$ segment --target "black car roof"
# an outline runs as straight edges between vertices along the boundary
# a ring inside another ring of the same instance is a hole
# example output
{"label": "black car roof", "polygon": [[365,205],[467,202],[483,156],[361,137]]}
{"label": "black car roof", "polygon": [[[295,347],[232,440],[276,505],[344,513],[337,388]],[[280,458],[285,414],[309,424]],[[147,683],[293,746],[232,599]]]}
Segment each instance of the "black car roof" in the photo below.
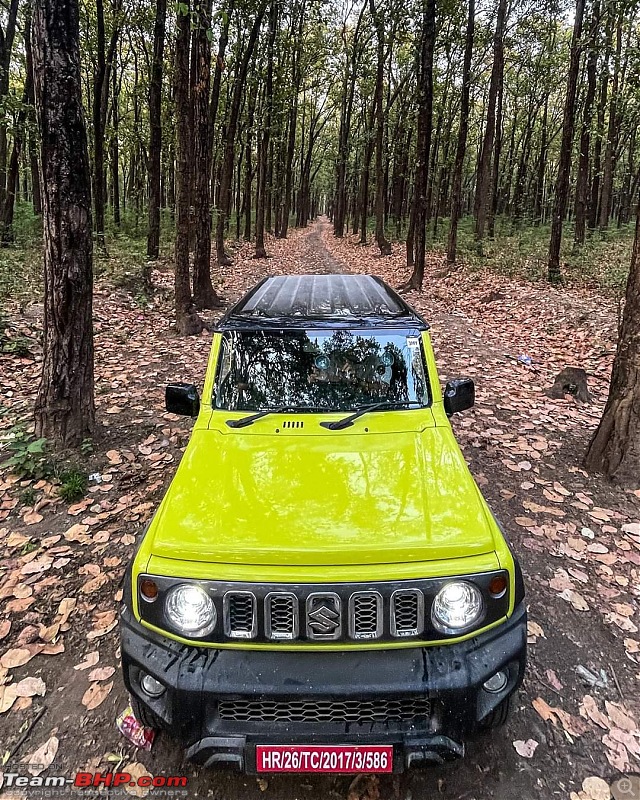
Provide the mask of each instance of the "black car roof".
{"label": "black car roof", "polygon": [[408,327],[423,330],[429,327],[425,320],[379,277],[369,275],[331,274],[274,276],[263,279],[231,308],[218,323],[217,330],[278,328],[349,327],[385,327],[389,328]]}

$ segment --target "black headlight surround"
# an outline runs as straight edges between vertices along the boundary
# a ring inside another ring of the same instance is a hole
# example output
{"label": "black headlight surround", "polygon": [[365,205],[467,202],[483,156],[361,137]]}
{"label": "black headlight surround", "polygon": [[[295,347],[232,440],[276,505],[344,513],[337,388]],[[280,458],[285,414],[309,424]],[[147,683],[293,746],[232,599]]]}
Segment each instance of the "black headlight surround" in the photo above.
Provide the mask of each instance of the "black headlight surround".
{"label": "black headlight surround", "polygon": [[[267,644],[271,647],[293,645],[320,648],[325,644],[338,644],[368,646],[386,643],[404,643],[445,642],[461,636],[468,636],[508,616],[512,589],[508,570],[501,569],[483,573],[454,575],[441,578],[415,579],[390,581],[314,584],[231,582],[172,577],[143,573],[137,576],[137,611],[143,621],[159,629],[191,641],[212,644]],[[436,595],[444,585],[456,581],[467,581],[474,584],[481,592],[485,611],[474,627],[461,633],[441,633],[431,623],[432,606]],[[173,626],[164,613],[165,603],[168,592],[179,584],[199,585],[211,597],[216,611],[216,625],[209,635],[194,640]],[[340,638],[325,642],[307,638],[305,631],[306,600],[310,594],[325,593],[338,595],[342,602],[342,634]],[[355,640],[349,637],[349,597],[356,592],[378,592],[382,596],[383,628],[381,637],[364,640]],[[267,637],[264,609],[266,596],[273,592],[292,593],[298,598],[299,634],[295,639],[278,640]],[[391,633],[390,603],[395,591],[417,589],[424,595],[424,629],[416,635],[399,638]],[[225,606],[222,598],[229,592],[252,593],[256,599],[255,635],[250,638],[233,638],[224,634]],[[154,603],[143,602],[139,586],[146,578],[155,581],[158,587],[158,597]],[[497,598],[489,590],[490,582],[498,576],[506,577],[507,590]]]}

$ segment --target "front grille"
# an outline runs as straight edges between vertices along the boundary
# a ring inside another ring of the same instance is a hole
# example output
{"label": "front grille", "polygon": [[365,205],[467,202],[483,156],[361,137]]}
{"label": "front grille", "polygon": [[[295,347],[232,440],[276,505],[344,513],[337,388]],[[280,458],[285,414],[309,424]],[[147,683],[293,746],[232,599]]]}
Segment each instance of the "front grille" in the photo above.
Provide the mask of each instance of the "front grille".
{"label": "front grille", "polygon": [[430,704],[428,698],[421,696],[408,696],[399,698],[349,699],[333,699],[329,700],[305,699],[295,700],[288,698],[270,700],[245,698],[232,700],[221,700],[218,704],[218,712],[221,719],[229,721],[240,722],[291,723],[295,722],[326,723],[388,723],[394,721],[413,722],[426,720],[430,713]]}

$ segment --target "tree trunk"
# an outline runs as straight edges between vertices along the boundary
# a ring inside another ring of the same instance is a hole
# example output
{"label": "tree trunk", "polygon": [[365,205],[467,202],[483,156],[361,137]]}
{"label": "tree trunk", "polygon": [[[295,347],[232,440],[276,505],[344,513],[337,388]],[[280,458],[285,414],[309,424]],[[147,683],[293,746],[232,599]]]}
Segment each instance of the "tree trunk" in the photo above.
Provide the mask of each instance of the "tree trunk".
{"label": "tree trunk", "polygon": [[[420,38],[420,51],[418,67],[416,164],[413,194],[413,205],[410,224],[410,236],[407,241],[407,256],[411,248],[414,263],[412,274],[403,289],[421,289],[424,275],[426,248],[426,227],[427,205],[426,194],[433,119],[433,66],[436,31],[436,0],[424,0]],[[413,241],[410,249],[409,239]]]}
{"label": "tree trunk", "polygon": [[452,265],[456,262],[457,246],[457,232],[458,224],[461,214],[462,190],[462,178],[467,142],[468,133],[470,98],[471,72],[475,23],[475,0],[469,0],[463,68],[460,118],[452,186],[449,239],[448,237],[447,262]]}
{"label": "tree trunk", "polygon": [[90,175],[87,141],[82,102],[79,44],[79,12],[77,0],[36,0],[34,9],[33,48],[35,94],[41,142],[44,248],[44,346],[42,374],[35,405],[35,436],[46,438],[61,446],[78,445],[93,432],[95,419],[94,396],[94,360],[92,318],[93,259]]}
{"label": "tree trunk", "polygon": [[210,32],[212,0],[205,0],[200,3],[194,38],[195,50],[192,56],[196,63],[195,72],[195,83],[192,87],[191,102],[193,114],[194,194],[193,201],[195,220],[195,241],[193,271],[193,298],[197,308],[213,308],[221,306],[221,302],[213,287],[211,279],[211,213],[210,190],[211,152],[209,147],[211,50]]}
{"label": "tree trunk", "polygon": [[121,223],[120,202],[120,167],[119,162],[120,158],[119,145],[119,101],[120,87],[117,80],[115,66],[112,70],[112,77],[113,129],[111,147],[111,164],[113,199],[113,220],[115,225],[119,228]]}
{"label": "tree trunk", "polygon": [[603,472],[610,478],[620,482],[628,482],[635,486],[640,486],[640,203],[637,210],[635,236],[630,271],[627,283],[624,309],[617,351],[613,366],[609,395],[602,418],[589,446],[584,465],[590,470]]}
{"label": "tree trunk", "polygon": [[[16,28],[18,8],[18,0],[11,0],[8,11],[7,25],[5,30],[0,29],[0,103],[4,103],[5,98],[9,90],[11,57]],[[0,205],[4,203],[4,199],[6,183],[7,143],[7,125],[3,120],[0,124]]]}
{"label": "tree trunk", "polygon": [[369,7],[376,31],[377,46],[376,51],[376,77],[374,99],[375,136],[375,177],[376,183],[375,206],[375,236],[381,255],[391,255],[392,250],[390,242],[386,239],[384,222],[385,188],[383,179],[384,133],[385,120],[383,109],[384,74],[385,40],[384,22],[381,15],[381,10],[375,6],[375,0],[369,0]]}
{"label": "tree trunk", "polygon": [[607,230],[609,223],[613,186],[614,159],[617,147],[618,132],[617,115],[619,99],[619,79],[622,44],[622,29],[623,15],[620,9],[616,29],[616,46],[612,82],[612,88],[610,98],[607,136],[603,169],[599,216],[599,230]]}
{"label": "tree trunk", "polygon": [[251,241],[252,223],[251,215],[252,207],[252,188],[253,178],[252,147],[252,132],[254,121],[256,98],[256,90],[250,92],[247,119],[246,137],[245,148],[245,168],[243,197],[244,227],[243,237],[245,241]]}
{"label": "tree trunk", "polygon": [[591,132],[593,105],[595,99],[597,76],[597,37],[600,13],[599,0],[596,0],[593,7],[589,38],[589,48],[586,67],[587,77],[587,88],[584,100],[578,169],[576,183],[574,242],[574,248],[578,248],[583,245],[585,241],[588,204],[588,190]]}
{"label": "tree trunk", "polygon": [[175,248],[175,295],[176,327],[179,333],[185,335],[199,334],[204,326],[194,310],[191,296],[189,274],[189,239],[192,149],[191,124],[192,119],[190,95],[190,9],[188,4],[182,3],[178,6],[174,77],[175,83],[176,147],[176,225]]}
{"label": "tree trunk", "polygon": [[297,23],[297,31],[294,27],[294,35],[295,39],[293,48],[291,72],[292,80],[292,100],[289,118],[285,171],[284,199],[280,227],[276,234],[281,238],[287,238],[292,204],[293,180],[293,163],[295,151],[300,85],[302,81],[301,59],[302,45],[302,35],[304,27],[306,2],[301,2],[299,9],[299,17]]}
{"label": "tree trunk", "polygon": [[534,206],[534,226],[539,226],[543,221],[545,215],[544,212],[545,177],[549,144],[548,139],[548,95],[545,95],[545,100],[541,128],[541,134],[539,158],[538,162],[536,184]]}
{"label": "tree trunk", "polygon": [[[166,20],[166,0],[156,0],[153,47],[153,59],[149,92],[149,182],[147,256],[148,260],[157,260],[159,256],[161,207],[161,198],[160,194],[161,184],[162,128],[162,92],[164,51]],[[150,271],[146,270],[148,281],[150,285]]]}
{"label": "tree trunk", "polygon": [[491,172],[489,201],[487,211],[487,231],[489,239],[494,239],[495,235],[495,217],[497,212],[499,188],[500,176],[500,162],[502,150],[503,132],[504,67],[500,72],[499,79],[497,96],[493,162]]}
{"label": "tree trunk", "polygon": [[484,237],[488,211],[491,195],[491,162],[496,125],[496,105],[498,93],[504,69],[504,40],[507,10],[507,0],[498,0],[496,26],[493,41],[493,63],[490,81],[486,123],[484,136],[478,163],[475,200],[474,208],[476,220],[475,227],[475,240],[481,242]]}
{"label": "tree trunk", "polygon": [[92,109],[94,161],[93,182],[94,211],[96,234],[96,242],[101,249],[105,250],[105,236],[104,231],[105,215],[104,211],[105,205],[103,188],[104,184],[104,129],[102,125],[102,90],[106,75],[105,28],[103,0],[96,0],[97,35],[97,60],[94,75]]}
{"label": "tree trunk", "polygon": [[13,226],[16,192],[19,179],[19,165],[26,133],[27,118],[34,102],[33,71],[33,66],[31,40],[31,24],[32,14],[30,0],[24,14],[24,36],[26,75],[21,106],[18,113],[14,133],[13,147],[8,169],[6,190],[0,216],[0,242],[3,246],[13,243],[15,238]]}
{"label": "tree trunk", "polygon": [[32,198],[34,215],[42,215],[42,202],[40,176],[40,167],[38,157],[37,146],[35,136],[31,134],[29,137],[29,152],[30,166],[32,185]]}
{"label": "tree trunk", "polygon": [[226,254],[224,248],[224,236],[231,203],[231,186],[233,174],[235,139],[241,106],[242,94],[246,81],[246,77],[267,5],[267,0],[261,0],[255,16],[244,53],[235,77],[224,139],[224,145],[221,171],[217,221],[216,228],[216,252],[218,265],[231,265],[231,260]]}
{"label": "tree trunk", "polygon": [[273,105],[273,69],[274,47],[277,24],[277,5],[275,0],[271,0],[269,15],[269,27],[267,47],[267,69],[264,98],[262,133],[259,143],[260,152],[257,187],[256,210],[256,239],[255,258],[266,258],[267,254],[264,241],[265,223],[265,213],[268,202],[267,188],[268,180],[268,165]]}
{"label": "tree trunk", "polygon": [[553,283],[561,282],[560,259],[560,250],[562,234],[562,228],[568,205],[569,184],[575,116],[576,97],[580,58],[582,29],[585,4],[585,0],[577,0],[575,17],[571,45],[569,70],[567,80],[567,87],[563,118],[562,139],[561,145],[550,241],[548,264],[548,280]]}
{"label": "tree trunk", "polygon": [[599,217],[599,201],[600,197],[602,145],[604,134],[605,117],[608,100],[609,68],[609,62],[608,57],[611,45],[612,29],[611,16],[607,14],[607,22],[605,36],[604,51],[605,55],[601,75],[601,84],[597,112],[597,128],[594,149],[590,204],[589,205],[588,226],[592,231],[596,228]]}

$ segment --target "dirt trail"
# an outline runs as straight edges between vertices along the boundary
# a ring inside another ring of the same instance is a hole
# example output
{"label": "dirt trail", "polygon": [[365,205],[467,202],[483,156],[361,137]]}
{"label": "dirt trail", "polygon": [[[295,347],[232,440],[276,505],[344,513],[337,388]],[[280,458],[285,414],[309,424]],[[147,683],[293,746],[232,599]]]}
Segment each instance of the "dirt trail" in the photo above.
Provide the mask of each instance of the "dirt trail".
{"label": "dirt trail", "polygon": [[[440,797],[451,800],[543,800],[569,797],[589,775],[615,776],[603,738],[625,735],[604,730],[579,715],[585,693],[604,711],[604,702],[622,702],[638,719],[636,675],[640,670],[636,648],[637,635],[640,539],[623,528],[640,520],[639,499],[580,471],[581,452],[605,401],[607,364],[599,355],[610,350],[616,312],[607,300],[567,290],[557,296],[546,288],[461,271],[451,278],[437,278],[441,265],[435,259],[428,269],[424,292],[407,297],[430,321],[442,378],[470,374],[478,384],[477,407],[453,422],[469,465],[520,556],[527,580],[532,630],[531,667],[513,717],[503,731],[469,745],[466,759],[443,768],[356,784],[351,777],[280,776],[263,781],[226,772],[204,771],[184,761],[181,750],[167,736],[159,736],[151,753],[136,750],[117,733],[114,720],[128,701],[119,676],[116,614],[122,573],[145,526],[171,480],[190,431],[190,423],[163,413],[163,385],[169,380],[202,381],[212,334],[184,340],[172,332],[171,273],[154,272],[159,295],[151,307],[140,307],[133,296],[104,282],[96,290],[96,389],[101,430],[82,467],[102,478],[92,481],[87,499],[69,508],[46,480],[30,496],[11,478],[0,474],[0,619],[12,620],[8,634],[0,625],[0,652],[43,646],[38,625],[55,625],[62,598],[75,598],[76,607],[53,641],[65,647],[59,654],[38,653],[25,665],[7,668],[5,684],[40,676],[47,687],[44,695],[18,701],[0,717],[0,752],[18,747],[12,765],[56,735],[60,743],[54,763],[43,775],[114,769],[113,753],[123,758],[122,766],[139,761],[154,775],[185,774],[189,780],[188,796],[226,800],[405,800]],[[265,274],[324,272],[373,272],[396,285],[405,277],[400,246],[390,259],[375,258],[375,248],[333,239],[329,222],[323,219],[304,230],[292,231],[289,240],[268,240],[269,259],[254,261],[249,244],[236,251],[233,267],[224,268],[222,292],[230,303]],[[0,392],[10,414],[32,403],[38,372],[39,321],[16,313],[15,331],[33,341],[33,358],[0,355]],[[564,360],[579,361],[589,368],[596,405],[579,408],[572,400],[550,401],[541,393],[549,377]],[[88,670],[73,669],[97,650],[99,667],[116,667],[112,687],[98,707],[87,709],[82,701],[91,683]],[[605,671],[607,682],[602,688],[585,686],[576,672],[576,665]],[[539,744],[532,759],[519,757],[512,742],[531,738]],[[544,721],[531,705],[537,697],[563,712]],[[520,352],[532,353],[536,372],[517,363]],[[627,771],[638,771],[640,764],[627,750]],[[576,609],[573,593],[579,594],[588,610]],[[85,790],[84,797],[97,797],[97,791]],[[220,312],[206,316],[213,324]]]}

